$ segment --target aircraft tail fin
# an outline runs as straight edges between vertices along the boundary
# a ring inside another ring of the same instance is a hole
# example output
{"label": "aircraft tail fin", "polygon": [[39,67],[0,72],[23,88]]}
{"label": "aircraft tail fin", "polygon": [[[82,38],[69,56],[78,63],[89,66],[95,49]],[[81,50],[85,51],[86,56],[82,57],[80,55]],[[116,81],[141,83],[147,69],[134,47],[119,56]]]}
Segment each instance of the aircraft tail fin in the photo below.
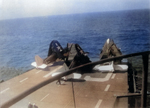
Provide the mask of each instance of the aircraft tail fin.
{"label": "aircraft tail fin", "polygon": [[40,57],[37,55],[35,57],[35,62],[31,63],[31,65],[37,68],[39,68],[43,69],[47,67],[47,66],[48,65],[44,64],[44,60]]}
{"label": "aircraft tail fin", "polygon": [[42,65],[44,60],[40,57],[37,55],[35,57],[35,61],[37,65],[37,66],[41,66]]}

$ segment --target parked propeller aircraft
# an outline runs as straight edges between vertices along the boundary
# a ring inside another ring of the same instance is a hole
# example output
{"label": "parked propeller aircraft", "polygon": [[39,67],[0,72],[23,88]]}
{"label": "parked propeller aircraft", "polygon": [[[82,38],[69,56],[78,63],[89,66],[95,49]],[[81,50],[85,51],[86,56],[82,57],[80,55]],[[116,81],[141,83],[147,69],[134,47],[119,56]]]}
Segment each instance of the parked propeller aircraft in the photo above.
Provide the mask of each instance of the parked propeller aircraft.
{"label": "parked propeller aircraft", "polygon": [[[35,62],[31,63],[31,65],[35,67],[40,69],[44,69],[51,66],[56,62],[60,60],[63,60],[66,64],[68,67],[68,69],[75,68],[73,67],[79,66],[84,64],[89,63],[91,62],[88,56],[78,44],[68,43],[66,48],[63,49],[59,42],[55,40],[53,40],[50,44],[47,58],[44,59],[40,58],[37,54],[35,57]],[[110,71],[112,72],[116,70],[117,71],[127,71],[128,67],[129,66],[125,65],[121,64],[119,65],[117,64],[121,62],[121,60],[117,61],[114,61],[106,63],[102,65],[90,66],[82,68],[81,69],[80,71],[81,73],[86,71],[91,72],[92,68],[93,70],[97,70],[101,72],[106,72]],[[113,41],[114,40],[108,39],[104,45],[102,50],[100,54],[100,59],[109,58],[115,56],[123,55],[122,54],[120,50],[119,50]],[[52,74],[53,77],[57,75],[63,73],[61,72],[57,72]]]}

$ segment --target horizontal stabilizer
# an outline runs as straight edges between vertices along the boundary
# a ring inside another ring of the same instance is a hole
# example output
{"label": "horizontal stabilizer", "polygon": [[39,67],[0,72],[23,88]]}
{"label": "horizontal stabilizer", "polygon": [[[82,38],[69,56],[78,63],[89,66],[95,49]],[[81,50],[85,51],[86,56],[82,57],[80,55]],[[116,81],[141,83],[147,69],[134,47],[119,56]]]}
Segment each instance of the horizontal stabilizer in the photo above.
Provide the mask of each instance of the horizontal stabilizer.
{"label": "horizontal stabilizer", "polygon": [[82,77],[82,75],[78,73],[73,73],[73,77],[74,79],[78,79]]}
{"label": "horizontal stabilizer", "polygon": [[118,71],[127,71],[128,70],[128,66],[126,65],[114,65],[115,70]]}
{"label": "horizontal stabilizer", "polygon": [[31,65],[37,68],[39,68],[43,69],[47,67],[47,65],[43,63],[43,59],[41,58],[37,55],[35,57],[35,62],[31,63]]}
{"label": "horizontal stabilizer", "polygon": [[94,70],[103,71],[101,72],[106,72],[110,71],[113,72],[114,71],[113,62],[111,64],[107,65],[96,65],[94,68]]}
{"label": "horizontal stabilizer", "polygon": [[116,71],[127,71],[128,70],[128,66],[126,65],[121,64],[115,65],[114,66],[113,61],[111,64],[107,65],[96,65],[94,68],[94,70],[96,70],[104,72],[113,71],[111,72]]}

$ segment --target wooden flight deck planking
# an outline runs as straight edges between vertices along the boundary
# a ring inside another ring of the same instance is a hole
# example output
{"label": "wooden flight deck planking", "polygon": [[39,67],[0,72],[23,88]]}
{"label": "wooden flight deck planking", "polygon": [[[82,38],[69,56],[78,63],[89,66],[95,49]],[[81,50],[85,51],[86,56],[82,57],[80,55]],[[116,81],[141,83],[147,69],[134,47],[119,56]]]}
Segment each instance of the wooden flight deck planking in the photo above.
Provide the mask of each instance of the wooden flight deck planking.
{"label": "wooden flight deck planking", "polygon": [[[123,95],[128,94],[127,73],[128,72],[120,73],[107,72],[103,73],[99,72],[95,72],[93,73],[89,73],[83,74],[79,80],[76,80],[72,83],[71,81],[63,82],[62,81],[62,85],[57,85],[55,81],[39,89],[27,96],[23,99],[11,106],[10,108],[27,108],[29,101],[31,104],[35,103],[38,107],[39,108],[74,108],[75,105],[76,107],[77,108],[113,108],[116,101],[116,96],[114,95]],[[47,78],[51,77],[51,74],[55,72],[65,71],[67,69],[60,65],[50,66],[49,71],[45,71],[36,69],[31,70],[23,74],[13,78],[0,84],[0,104],[2,104],[20,93],[33,86],[43,81]],[[119,108],[120,106],[126,108],[128,107],[128,99],[124,99],[118,103],[116,107]],[[73,75],[74,74],[72,74],[67,77],[72,79]],[[73,93],[72,90],[73,88],[75,97],[73,97]],[[73,87],[72,89],[72,85],[73,83]],[[74,106],[74,102],[75,100],[75,104]]]}

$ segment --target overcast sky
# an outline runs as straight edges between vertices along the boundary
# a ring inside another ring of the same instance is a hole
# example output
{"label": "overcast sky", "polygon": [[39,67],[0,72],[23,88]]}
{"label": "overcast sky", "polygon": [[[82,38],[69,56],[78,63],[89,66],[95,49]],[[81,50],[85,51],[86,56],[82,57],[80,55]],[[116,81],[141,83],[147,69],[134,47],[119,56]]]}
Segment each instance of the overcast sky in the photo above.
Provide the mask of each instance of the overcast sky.
{"label": "overcast sky", "polygon": [[7,19],[18,18],[27,17],[46,16],[53,15],[66,14],[83,13],[92,12],[111,11],[123,10],[142,9],[150,9],[150,0],[0,0],[0,19]]}

